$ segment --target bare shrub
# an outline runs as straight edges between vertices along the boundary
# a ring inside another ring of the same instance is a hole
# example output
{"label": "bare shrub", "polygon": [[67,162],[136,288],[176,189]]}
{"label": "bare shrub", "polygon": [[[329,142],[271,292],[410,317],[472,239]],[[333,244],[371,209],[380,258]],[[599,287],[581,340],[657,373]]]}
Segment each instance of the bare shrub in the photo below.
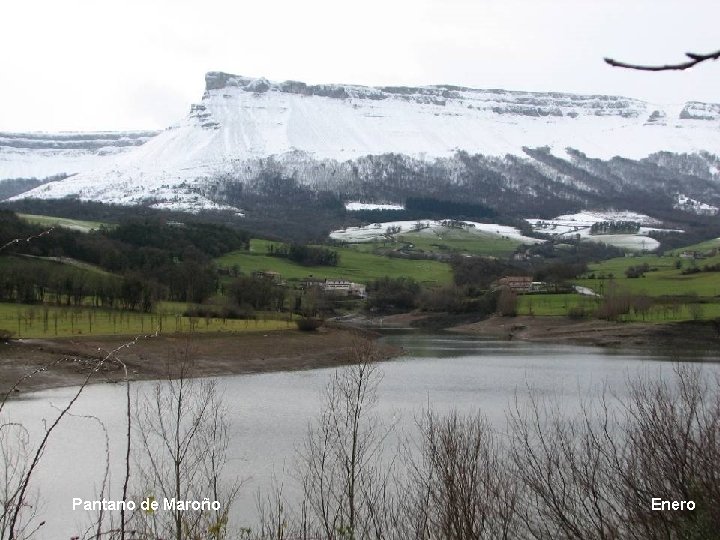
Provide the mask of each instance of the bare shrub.
{"label": "bare shrub", "polygon": [[[704,381],[701,369],[678,366],[674,386],[663,380],[645,381],[639,380],[632,382],[630,402],[626,410],[624,466],[621,481],[624,505],[627,510],[628,525],[638,530],[641,538],[700,538],[707,539],[720,537],[720,411],[720,386],[716,380],[712,388]],[[650,510],[650,497],[660,497],[667,500],[693,501],[698,505],[694,511],[680,511],[662,512]]]}
{"label": "bare shrub", "polygon": [[517,485],[496,437],[487,421],[479,415],[462,417],[455,411],[443,418],[429,411],[421,423],[422,439],[419,458],[411,467],[408,486],[403,490],[406,494],[403,525],[407,538],[460,540],[469,539],[512,539],[515,526],[515,506],[517,498]]}
{"label": "bare shrub", "polygon": [[300,331],[309,332],[315,331],[320,328],[324,324],[324,320],[320,318],[308,317],[303,317],[295,320],[297,327]]}
{"label": "bare shrub", "polygon": [[650,296],[643,294],[634,295],[632,301],[633,311],[641,316],[643,321],[645,320],[654,305],[654,301]]}
{"label": "bare shrub", "polygon": [[461,312],[464,308],[464,300],[466,293],[463,288],[453,285],[438,287],[423,290],[420,300],[420,305],[423,310],[427,311],[450,312]]}
{"label": "bare shrub", "polygon": [[[136,489],[140,498],[152,498],[160,503],[161,509],[154,512],[136,511],[132,517],[132,526],[142,537],[183,539],[188,538],[226,538],[228,534],[228,522],[232,505],[239,488],[239,482],[222,478],[227,458],[229,439],[225,410],[214,380],[192,379],[192,353],[187,346],[174,354],[174,370],[169,370],[167,379],[156,384],[150,394],[139,397],[133,422],[140,445],[135,450],[138,473]],[[163,511],[164,500],[187,501],[201,501],[206,497],[221,504],[219,510],[177,508]]]}
{"label": "bare shrub", "polygon": [[701,303],[696,302],[688,304],[688,311],[693,321],[697,321],[703,319],[704,315],[704,307]]}
{"label": "bare shrub", "polygon": [[[13,535],[17,538],[29,538],[44,524],[38,516],[38,494],[34,492],[21,498],[20,493],[31,464],[31,448],[29,435],[25,427],[16,423],[8,422],[0,425],[0,503],[1,507],[0,522],[0,538],[5,539]],[[15,522],[15,531],[11,527],[15,511],[19,511]]]}
{"label": "bare shrub", "polygon": [[591,314],[590,310],[584,306],[574,306],[569,308],[567,314],[568,318],[575,320],[581,320],[589,318]]}
{"label": "bare shrub", "polygon": [[618,538],[620,509],[614,494],[617,487],[614,465],[616,457],[613,440],[604,437],[612,431],[613,421],[608,408],[604,407],[600,419],[587,409],[577,418],[567,418],[547,404],[531,396],[529,409],[523,412],[518,406],[511,414],[511,433],[510,452],[521,486],[521,496],[516,506],[519,518],[528,537],[540,539],[567,539],[588,540],[598,538]]}
{"label": "bare shrub", "polygon": [[[602,539],[716,539],[720,530],[720,445],[720,405],[717,380],[711,393],[697,368],[678,367],[674,383],[636,379],[629,383],[629,398],[610,402],[603,398],[599,404],[585,406],[577,417],[568,417],[533,397],[528,411],[522,412],[518,406],[512,413],[511,453],[522,487],[522,497],[516,506],[531,538],[546,539],[563,538],[583,540]],[[652,498],[674,501],[695,501],[696,511],[652,511]]]}
{"label": "bare shrub", "polygon": [[375,363],[381,357],[372,342],[358,340],[353,346],[353,364],[334,373],[324,392],[324,408],[320,417],[309,429],[300,457],[300,476],[304,501],[300,514],[305,517],[301,528],[327,540],[346,538],[387,538],[386,509],[390,507],[387,478],[381,465],[383,445],[389,431],[374,412],[377,401],[377,389],[382,377]]}
{"label": "bare shrub", "polygon": [[631,300],[629,294],[621,293],[613,293],[605,296],[597,311],[597,318],[613,321],[620,320],[621,316],[629,314],[631,307]]}
{"label": "bare shrub", "polygon": [[497,302],[497,312],[502,316],[513,317],[517,316],[518,310],[518,294],[506,287],[503,287],[500,292]]}

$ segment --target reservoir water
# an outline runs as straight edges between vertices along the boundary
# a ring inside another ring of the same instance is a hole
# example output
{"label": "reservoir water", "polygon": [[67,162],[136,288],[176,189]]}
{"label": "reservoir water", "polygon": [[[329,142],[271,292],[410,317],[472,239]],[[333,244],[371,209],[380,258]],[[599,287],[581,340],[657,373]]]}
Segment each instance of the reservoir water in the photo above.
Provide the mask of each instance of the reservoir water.
{"label": "reservoir water", "polygon": [[[606,391],[622,399],[628,379],[637,376],[671,378],[676,360],[698,364],[709,376],[720,375],[719,355],[694,356],[606,351],[598,348],[483,340],[466,336],[400,333],[383,338],[388,342],[403,347],[407,354],[381,364],[382,375],[377,412],[386,422],[396,424],[395,435],[387,441],[389,446],[413,431],[417,416],[429,406],[441,412],[455,408],[466,413],[483,412],[500,433],[505,429],[506,411],[516,401],[522,404],[530,391],[554,401],[571,413],[583,401]],[[245,480],[235,517],[245,524],[252,524],[256,490],[268,486],[273,475],[290,481],[287,469],[291,469],[309,422],[320,414],[322,391],[334,369],[313,370],[223,377],[218,379],[229,414],[231,440],[229,473]],[[81,416],[94,414],[104,422],[110,437],[112,499],[120,499],[122,485],[125,421],[125,388],[121,385],[100,384],[87,387],[72,410],[74,417],[66,418],[54,433],[31,484],[41,496],[40,514],[45,521],[38,538],[68,538],[83,531],[89,517],[82,510],[72,511],[72,498],[94,499],[104,471],[105,437],[97,422]],[[5,405],[5,421],[21,422],[30,430],[35,445],[44,422],[53,419],[74,393],[74,387],[30,393]],[[154,382],[133,383],[133,392],[145,392]]]}

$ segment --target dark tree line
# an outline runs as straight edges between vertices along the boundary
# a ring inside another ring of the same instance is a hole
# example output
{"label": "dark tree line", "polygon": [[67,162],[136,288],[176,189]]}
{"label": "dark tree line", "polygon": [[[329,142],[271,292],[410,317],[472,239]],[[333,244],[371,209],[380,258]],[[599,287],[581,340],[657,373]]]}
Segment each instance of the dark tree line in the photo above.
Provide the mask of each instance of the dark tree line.
{"label": "dark tree line", "polygon": [[287,287],[278,284],[268,278],[248,276],[240,276],[229,285],[227,292],[232,302],[241,308],[250,307],[255,310],[283,311],[285,305],[285,301],[287,294]]}
{"label": "dark tree line", "polygon": [[500,260],[486,257],[466,257],[456,256],[451,259],[451,263],[454,279],[454,283],[459,286],[466,286],[480,290],[488,289],[492,283],[501,277],[511,275],[523,275],[523,271],[512,265]]}
{"label": "dark tree line", "polygon": [[651,271],[651,269],[648,263],[644,263],[640,265],[629,266],[625,271],[626,277],[631,278],[637,278],[644,277],[645,273]]}
{"label": "dark tree line", "polygon": [[375,311],[382,312],[405,311],[413,309],[418,306],[421,290],[420,284],[412,278],[406,277],[395,278],[385,277],[369,283],[367,288],[368,296],[367,305],[368,309]]}
{"label": "dark tree line", "polygon": [[639,232],[640,228],[640,223],[632,221],[619,220],[621,221],[604,221],[593,223],[590,229],[590,234],[595,235],[618,234],[635,234]]}
{"label": "dark tree line", "polygon": [[[249,234],[218,225],[169,222],[152,219],[125,222],[112,229],[83,233],[57,228],[28,242],[12,243],[2,254],[13,257],[0,267],[0,280],[3,284],[4,298],[16,301],[44,302],[48,290],[52,290],[55,300],[62,295],[65,303],[80,302],[80,296],[92,296],[99,305],[118,305],[131,309],[148,309],[154,301],[163,299],[186,302],[201,302],[216,292],[218,287],[218,275],[212,258],[228,251],[248,248]],[[10,212],[0,212],[0,245],[43,232],[44,228],[26,223]],[[78,273],[58,265],[54,267],[38,266],[42,261],[34,261],[26,257],[67,258],[90,264],[117,275],[100,278],[92,276],[92,272]],[[76,291],[69,295],[79,300],[68,300],[68,291]],[[58,285],[61,276],[67,283]]]}
{"label": "dark tree line", "polygon": [[337,251],[323,247],[298,244],[294,243],[289,245],[279,245],[271,244],[268,248],[268,255],[277,257],[286,258],[298,264],[309,266],[337,266],[339,262],[339,255]]}

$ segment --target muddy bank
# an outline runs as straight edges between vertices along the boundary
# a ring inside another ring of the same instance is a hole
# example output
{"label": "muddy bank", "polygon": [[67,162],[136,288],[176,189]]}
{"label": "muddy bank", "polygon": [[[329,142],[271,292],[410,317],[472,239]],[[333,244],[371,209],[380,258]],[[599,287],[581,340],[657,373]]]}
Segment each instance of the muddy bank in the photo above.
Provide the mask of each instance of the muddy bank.
{"label": "muddy bank", "polygon": [[[294,329],[262,333],[228,334],[165,335],[141,339],[118,352],[117,356],[126,364],[131,380],[159,379],[166,376],[168,369],[187,348],[194,360],[193,375],[198,377],[294,370],[338,366],[350,362],[352,349],[358,340],[374,336],[369,333],[333,328],[323,328],[316,332],[301,332]],[[111,351],[129,342],[127,337],[88,337],[47,340],[22,340],[0,345],[0,393],[5,394],[24,376],[17,388],[19,393],[30,391],[81,384],[90,370]],[[123,380],[124,370],[117,362],[105,362],[92,379],[92,383],[115,383]],[[380,348],[382,356],[387,358],[400,354],[402,350],[385,346]],[[30,376],[36,370],[43,370]]]}
{"label": "muddy bank", "polygon": [[455,332],[469,333],[504,339],[600,346],[607,347],[652,349],[661,348],[704,350],[720,353],[720,338],[714,324],[708,321],[669,323],[627,323],[596,320],[578,321],[563,317],[532,317],[528,316],[510,317],[494,316],[482,321],[454,326],[448,330]]}

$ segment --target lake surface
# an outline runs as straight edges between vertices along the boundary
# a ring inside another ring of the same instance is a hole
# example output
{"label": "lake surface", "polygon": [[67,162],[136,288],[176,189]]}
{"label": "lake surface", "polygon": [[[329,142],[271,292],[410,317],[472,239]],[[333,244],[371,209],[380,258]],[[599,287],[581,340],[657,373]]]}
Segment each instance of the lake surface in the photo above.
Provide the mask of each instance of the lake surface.
{"label": "lake surface", "polygon": [[[555,401],[570,413],[578,409],[581,399],[591,399],[605,389],[622,398],[629,377],[671,377],[677,359],[697,363],[709,374],[720,373],[720,358],[716,355],[685,357],[609,351],[597,348],[482,340],[466,336],[399,333],[383,338],[388,342],[405,348],[405,356],[381,364],[383,379],[379,389],[378,413],[388,422],[396,424],[395,437],[388,439],[389,452],[401,437],[413,432],[417,416],[429,406],[441,412],[455,408],[466,413],[483,412],[498,430],[504,432],[508,407],[517,400],[522,404],[530,391]],[[237,517],[248,525],[252,522],[256,489],[267,487],[273,474],[291,483],[286,469],[291,469],[309,422],[318,416],[321,409],[321,393],[334,369],[222,377],[218,379],[230,416],[230,473],[245,480]],[[41,512],[47,522],[39,538],[69,538],[83,529],[88,517],[83,511],[72,511],[72,497],[94,500],[104,471],[105,438],[97,422],[79,416],[92,414],[101,418],[110,434],[112,467],[111,476],[112,498],[120,498],[122,486],[125,420],[125,387],[120,385],[95,385],[87,388],[72,411],[77,416],[64,420],[53,436],[33,481],[45,504]],[[5,405],[6,418],[23,424],[37,436],[44,420],[51,420],[74,393],[73,387],[33,393]],[[133,383],[133,387],[141,392],[154,386],[152,382]]]}

